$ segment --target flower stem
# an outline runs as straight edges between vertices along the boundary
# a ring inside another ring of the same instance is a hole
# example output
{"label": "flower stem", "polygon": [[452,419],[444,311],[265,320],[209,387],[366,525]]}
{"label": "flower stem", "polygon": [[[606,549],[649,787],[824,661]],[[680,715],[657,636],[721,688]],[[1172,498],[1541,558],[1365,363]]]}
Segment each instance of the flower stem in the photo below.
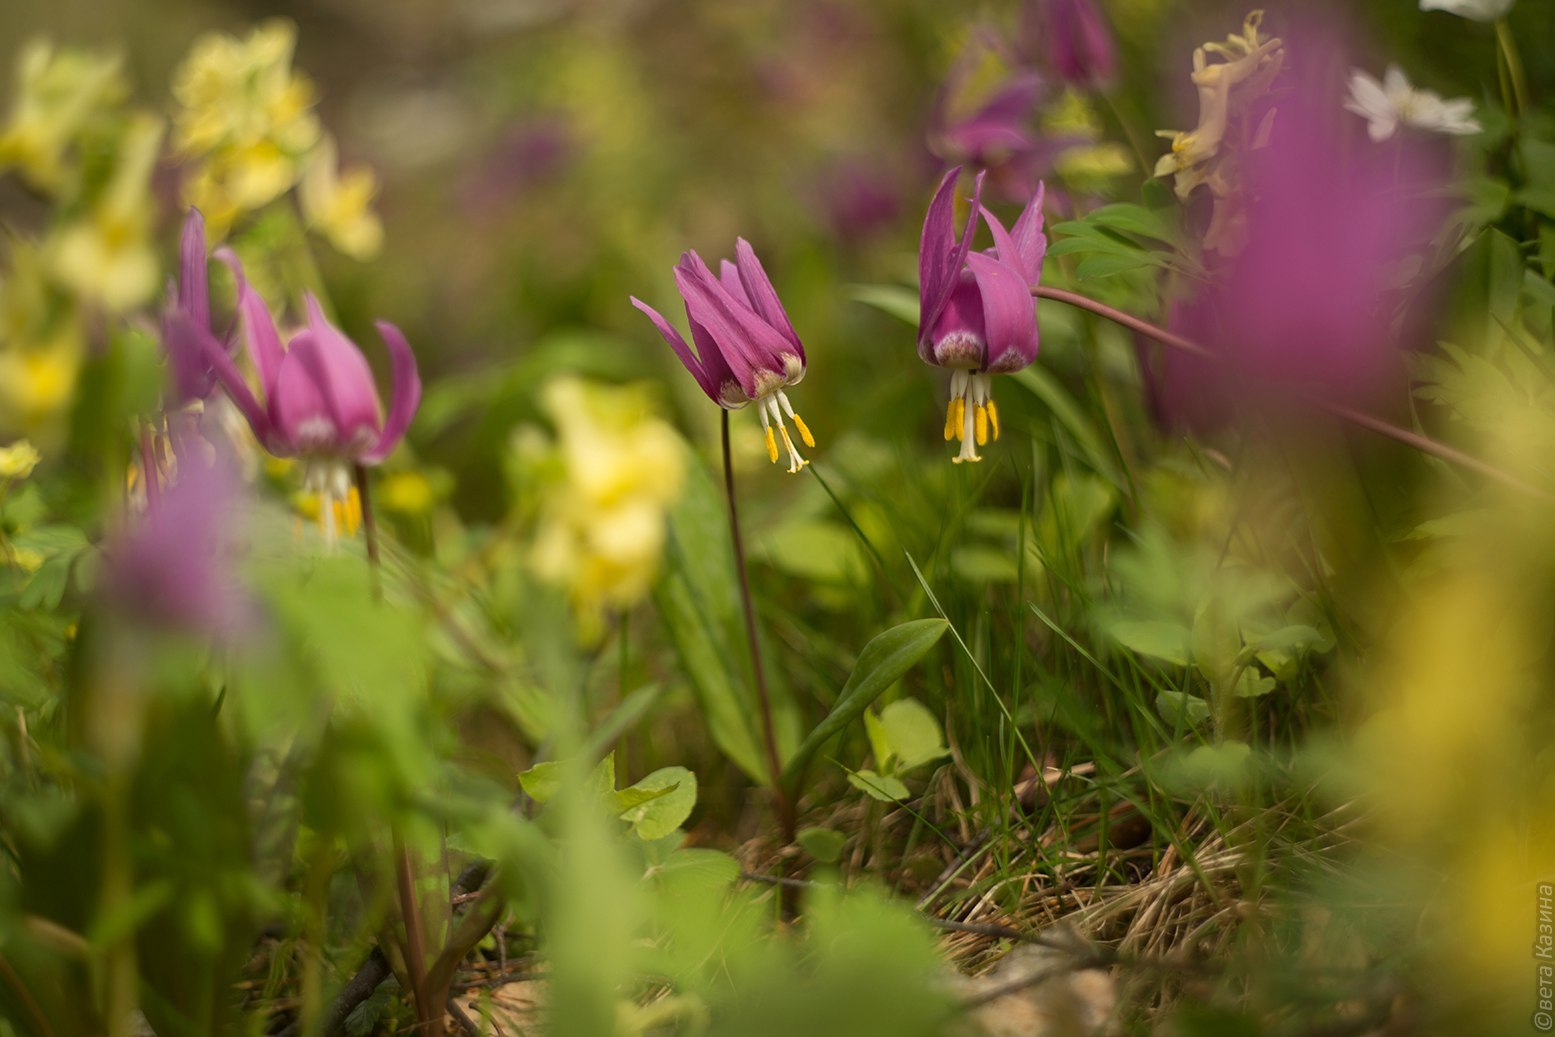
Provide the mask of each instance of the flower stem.
{"label": "flower stem", "polygon": [[1497,42],[1506,66],[1507,74],[1511,85],[1513,108],[1511,114],[1515,122],[1527,108],[1527,91],[1525,74],[1519,52],[1505,16],[1495,19],[1494,28]]}
{"label": "flower stem", "polygon": [[[1303,395],[1302,399],[1330,415],[1529,494],[1547,500],[1555,499],[1548,493],[1497,467],[1423,434],[1397,426],[1368,414],[1329,400]],[[1212,360],[1216,359],[1216,354],[1204,346],[1143,320],[1074,292],[1040,285],[1032,291],[1034,295],[1081,308],[1189,354]]]}
{"label": "flower stem", "polygon": [[775,806],[786,843],[792,843],[795,837],[797,820],[794,807],[782,784],[782,764],[776,741],[775,724],[760,651],[756,623],[738,518],[730,442],[729,412],[721,409],[721,436],[724,474],[732,543],[744,617],[761,717],[763,742]]}
{"label": "flower stem", "polygon": [[371,503],[369,478],[365,466],[358,464],[354,466],[355,482],[359,497],[367,556],[371,573],[372,591],[375,599],[380,599],[382,595],[380,568],[380,559],[375,518]]}

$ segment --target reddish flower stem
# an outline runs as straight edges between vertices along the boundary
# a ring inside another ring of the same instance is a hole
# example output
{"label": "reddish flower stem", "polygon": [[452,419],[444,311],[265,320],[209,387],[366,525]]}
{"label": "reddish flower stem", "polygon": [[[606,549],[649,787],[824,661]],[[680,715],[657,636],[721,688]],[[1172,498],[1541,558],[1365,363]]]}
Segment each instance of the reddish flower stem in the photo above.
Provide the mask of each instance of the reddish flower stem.
{"label": "reddish flower stem", "polygon": [[748,641],[761,716],[763,743],[775,806],[786,843],[793,843],[796,833],[797,819],[793,803],[783,787],[781,758],[777,746],[773,713],[763,667],[746,564],[738,518],[730,442],[729,410],[721,410],[721,428],[724,476],[733,549]]}
{"label": "reddish flower stem", "polygon": [[[1376,417],[1332,401],[1304,395],[1302,399],[1330,415],[1499,482],[1525,493],[1547,500],[1555,500],[1549,493],[1499,468],[1421,433],[1395,425]],[[1050,299],[1083,309],[1154,339],[1168,346],[1205,359],[1216,360],[1216,354],[1204,346],[1119,310],[1074,292],[1040,285],[1032,291],[1036,297]]]}

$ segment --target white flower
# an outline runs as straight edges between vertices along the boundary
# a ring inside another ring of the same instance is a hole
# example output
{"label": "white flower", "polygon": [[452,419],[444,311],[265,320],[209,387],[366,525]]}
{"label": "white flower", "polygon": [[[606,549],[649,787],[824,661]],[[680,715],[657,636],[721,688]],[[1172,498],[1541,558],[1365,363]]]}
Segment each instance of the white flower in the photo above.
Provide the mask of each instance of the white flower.
{"label": "white flower", "polygon": [[1420,0],[1420,11],[1441,10],[1473,20],[1485,22],[1493,21],[1505,15],[1513,4],[1514,0]]}
{"label": "white flower", "polygon": [[1397,65],[1389,65],[1381,82],[1359,69],[1351,70],[1349,98],[1344,107],[1368,120],[1368,134],[1373,141],[1383,141],[1393,136],[1400,124],[1438,133],[1464,135],[1479,133],[1482,127],[1473,116],[1473,101],[1466,99],[1444,100],[1433,91],[1414,89]]}

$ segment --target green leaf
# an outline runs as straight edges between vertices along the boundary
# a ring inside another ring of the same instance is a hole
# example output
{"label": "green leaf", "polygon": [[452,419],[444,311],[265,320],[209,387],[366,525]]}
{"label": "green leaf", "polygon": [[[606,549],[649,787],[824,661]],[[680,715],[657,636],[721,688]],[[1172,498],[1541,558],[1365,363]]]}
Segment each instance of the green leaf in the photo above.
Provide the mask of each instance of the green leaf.
{"label": "green leaf", "polygon": [[712,479],[703,464],[690,463],[683,495],[671,514],[664,575],[655,590],[655,600],[687,677],[702,718],[719,749],[757,783],[770,780],[751,720],[756,712],[753,693],[748,692],[745,662],[749,655],[742,637],[732,554],[723,505]]}
{"label": "green leaf", "polygon": [[1096,428],[1087,414],[1049,371],[1039,365],[1032,365],[1012,375],[1016,382],[1030,391],[1059,425],[1075,440],[1091,469],[1116,484],[1116,473],[1111,452],[1105,448]]}
{"label": "green leaf", "polygon": [[[881,712],[879,722],[892,753],[901,766],[892,770],[905,771],[948,755],[940,724],[931,711],[914,699],[904,699],[888,704]],[[878,756],[876,762],[885,765]]]}
{"label": "green leaf", "polygon": [[719,892],[731,886],[738,880],[741,870],[737,861],[727,853],[705,848],[680,848],[670,853],[664,862],[651,870],[651,875],[671,897],[700,892]]}
{"label": "green leaf", "polygon": [[1107,631],[1113,639],[1134,653],[1167,662],[1179,666],[1187,666],[1191,655],[1191,631],[1180,624],[1150,620],[1119,620],[1111,624]]}
{"label": "green leaf", "polygon": [[884,802],[895,802],[907,799],[910,795],[909,789],[897,778],[879,774],[867,768],[854,772],[848,772],[847,779],[850,784],[875,799]]}
{"label": "green leaf", "polygon": [[1087,222],[1116,231],[1135,235],[1169,244],[1175,243],[1179,237],[1177,229],[1159,212],[1132,203],[1113,203],[1091,211],[1086,217]]}
{"label": "green leaf", "polygon": [[823,863],[832,864],[839,859],[846,843],[846,835],[833,829],[818,827],[808,827],[799,830],[796,839],[801,848],[813,858]]}
{"label": "green leaf", "polygon": [[790,758],[784,770],[783,785],[791,795],[797,792],[810,762],[822,746],[860,716],[867,707],[933,648],[949,627],[946,621],[936,618],[908,622],[882,632],[865,645],[852,673],[842,689],[832,710],[809,734]]}
{"label": "green leaf", "polygon": [[656,771],[641,779],[626,791],[654,792],[653,798],[623,811],[619,816],[631,824],[637,836],[646,841],[662,838],[675,832],[691,814],[697,799],[697,783],[695,775],[685,767],[671,766]]}
{"label": "green leaf", "polygon": [[1148,267],[1164,267],[1170,264],[1167,256],[1151,252],[1136,252],[1128,256],[1114,255],[1092,255],[1080,261],[1075,268],[1075,276],[1077,280],[1098,279]]}
{"label": "green leaf", "polygon": [[1249,698],[1259,697],[1268,693],[1276,688],[1276,681],[1272,678],[1262,676],[1253,666],[1243,670],[1237,681],[1233,690],[1236,697]]}
{"label": "green leaf", "polygon": [[561,784],[561,765],[559,761],[546,761],[536,764],[518,775],[520,784],[524,792],[538,804],[544,804],[554,797]]}
{"label": "green leaf", "polygon": [[848,294],[850,298],[901,320],[908,325],[916,327],[919,320],[919,297],[917,291],[900,285],[855,285],[849,289]]}
{"label": "green leaf", "polygon": [[884,727],[872,709],[866,709],[863,715],[863,719],[874,762],[883,769],[888,769],[893,755],[893,751]]}
{"label": "green leaf", "polygon": [[1185,721],[1192,727],[1209,719],[1211,711],[1208,703],[1200,697],[1176,691],[1163,690],[1158,693],[1155,703],[1158,713],[1166,720],[1173,723]]}

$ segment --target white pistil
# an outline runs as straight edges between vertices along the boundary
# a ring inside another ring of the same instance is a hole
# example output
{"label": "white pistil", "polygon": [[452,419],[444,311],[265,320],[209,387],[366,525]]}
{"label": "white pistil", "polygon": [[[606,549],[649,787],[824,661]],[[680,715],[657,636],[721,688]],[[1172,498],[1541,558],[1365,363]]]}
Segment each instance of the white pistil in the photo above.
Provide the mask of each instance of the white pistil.
{"label": "white pistil", "polygon": [[998,434],[997,415],[991,400],[991,375],[958,369],[952,372],[950,398],[945,429],[945,439],[956,438],[960,443],[960,451],[952,461],[957,464],[967,461],[976,462],[982,460],[975,447],[987,443],[990,424],[996,439]]}

